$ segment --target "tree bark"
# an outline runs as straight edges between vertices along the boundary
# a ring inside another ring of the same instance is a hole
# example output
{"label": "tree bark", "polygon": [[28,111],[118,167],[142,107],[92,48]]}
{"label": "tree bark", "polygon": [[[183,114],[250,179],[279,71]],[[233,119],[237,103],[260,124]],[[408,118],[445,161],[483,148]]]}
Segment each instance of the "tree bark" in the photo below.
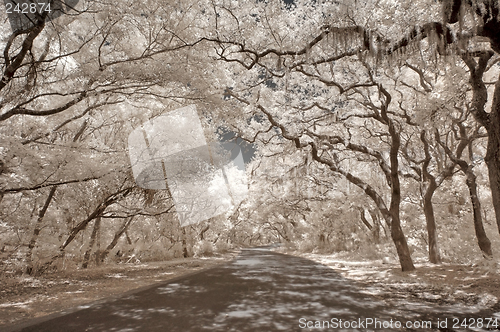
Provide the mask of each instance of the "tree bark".
{"label": "tree bark", "polygon": [[389,155],[391,171],[390,173],[391,181],[391,202],[390,206],[391,224],[391,235],[396,248],[401,267],[403,272],[415,270],[414,266],[405,236],[401,226],[400,215],[401,191],[399,175],[399,152],[401,141],[399,131],[394,122],[389,117],[387,113],[387,109],[391,101],[391,96],[387,90],[380,85],[379,86],[379,90],[385,97],[385,101],[381,108],[381,114],[382,118],[388,127],[389,134],[391,139],[391,143]]}
{"label": "tree bark", "polygon": [[[0,90],[2,90],[13,78],[17,70],[21,67],[24,60],[27,54],[31,51],[32,47],[34,41],[37,37],[41,33],[45,26],[45,18],[49,12],[44,12],[42,15],[42,19],[37,21],[34,26],[30,28],[21,46],[20,50],[12,60],[7,56],[5,59],[5,69],[2,77],[0,80]],[[4,54],[8,54],[13,41],[22,32],[17,31],[12,33],[7,44]],[[0,115],[0,122],[5,119]]]}
{"label": "tree bark", "polygon": [[477,187],[476,176],[470,166],[466,170],[462,169],[466,174],[466,181],[469,191],[472,203],[473,212],[474,226],[475,231],[479,247],[485,257],[492,257],[492,250],[490,241],[487,236],[485,231],[483,225],[481,210],[481,204],[477,192]]}
{"label": "tree bark", "polygon": [[203,241],[204,240],[204,236],[207,231],[208,231],[210,227],[210,223],[206,223],[208,224],[201,230],[200,235],[200,241]]}
{"label": "tree bark", "polygon": [[89,222],[98,217],[105,211],[107,207],[113,204],[120,199],[126,197],[132,190],[132,188],[125,188],[127,189],[122,189],[106,197],[86,219],[82,221],[76,226],[72,229],[68,237],[60,247],[60,251],[64,251],[65,248],[72,242],[79,232],[86,228]]}
{"label": "tree bark", "polygon": [[132,241],[129,235],[128,230],[128,228],[125,232],[125,233],[127,244],[132,245]]}
{"label": "tree bark", "polygon": [[[404,233],[401,226],[400,213],[400,205],[401,199],[400,188],[400,184],[398,176],[394,176],[391,171],[392,178],[390,211],[391,225],[391,236],[396,247],[397,252],[401,268],[403,272],[415,270],[411,256]],[[393,147],[391,147],[391,169],[394,165],[392,160],[398,158],[393,156]]]}
{"label": "tree bark", "polygon": [[386,229],[382,224],[380,221],[379,217],[376,212],[375,210],[369,210],[369,213],[373,221],[373,225],[374,229],[373,233],[374,239],[376,243],[380,243],[380,228],[383,228],[384,233],[386,238],[388,237]]}
{"label": "tree bark", "polygon": [[[463,149],[463,143],[457,152],[457,156],[454,156],[451,152],[451,150],[440,140],[436,130],[436,138],[438,142],[443,148],[452,161],[458,165],[463,173],[466,175],[466,183],[468,187],[472,205],[474,226],[476,236],[480,249],[485,257],[491,257],[492,255],[491,243],[486,234],[484,229],[481,211],[481,204],[478,196],[476,176],[473,171],[473,165],[469,165],[465,160],[460,159]],[[465,127],[459,124],[462,142],[467,142],[471,156],[472,154],[472,140],[467,135]]]}
{"label": "tree bark", "polygon": [[439,249],[438,245],[435,218],[432,200],[433,195],[437,187],[431,187],[430,184],[426,191],[423,199],[423,203],[424,213],[426,220],[426,224],[428,236],[428,247],[429,261],[434,264],[441,264],[441,258]]}
{"label": "tree bark", "polygon": [[26,273],[30,275],[34,273],[33,268],[32,253],[41,230],[43,219],[50,204],[57,188],[57,186],[53,186],[51,189],[43,207],[42,208],[39,213],[32,236],[29,243],[28,248],[26,255],[27,264]]}
{"label": "tree bark", "polygon": [[500,234],[500,76],[495,85],[494,93],[491,112],[489,114],[489,128],[487,128],[488,136],[487,152],[486,153],[485,160],[488,170],[491,191],[497,226]]}
{"label": "tree bark", "polygon": [[96,218],[102,215],[107,207],[111,205],[130,194],[132,191],[133,187],[127,187],[129,188],[122,189],[106,197],[85,220],[83,220],[74,227],[70,232],[68,236],[64,242],[60,245],[58,253],[51,257],[51,259],[44,263],[40,270],[44,270],[51,266],[57,259],[63,257],[65,253],[65,248],[73,241],[80,231],[84,230],[89,223]]}
{"label": "tree bark", "polygon": [[434,194],[438,186],[436,179],[428,170],[429,164],[431,160],[431,155],[429,149],[429,144],[426,138],[426,132],[422,130],[420,138],[424,146],[425,159],[422,166],[423,180],[427,182],[427,184],[423,199],[423,207],[426,220],[426,225],[428,236],[428,249],[429,261],[434,264],[441,264],[441,258],[438,245],[436,224],[432,200]]}
{"label": "tree bark", "polygon": [[101,248],[101,234],[100,230],[101,226],[99,221],[99,230],[98,230],[96,235],[95,252],[95,265],[98,266],[99,266],[101,262],[100,263]]}
{"label": "tree bark", "polygon": [[182,243],[183,257],[188,259],[189,255],[187,247],[187,241],[186,239],[187,235],[185,229],[185,227],[181,227],[182,237]]}
{"label": "tree bark", "polygon": [[477,62],[470,56],[464,55],[462,58],[468,67],[470,72],[470,80],[473,93],[471,105],[471,111],[478,123],[484,126],[487,132],[488,140],[485,160],[488,170],[489,179],[496,221],[499,233],[500,233],[500,76],[496,83],[493,96],[491,110],[488,114],[485,110],[485,106],[488,100],[488,92],[485,84],[483,80],[483,75],[487,67],[489,59],[493,56],[493,52],[484,52],[479,58]]}
{"label": "tree bark", "polygon": [[130,225],[134,217],[130,217],[129,219],[124,222],[124,223],[116,233],[112,241],[100,255],[99,259],[102,263],[108,255],[111,250],[113,250],[121,236],[123,235]]}
{"label": "tree bark", "polygon": [[[100,229],[100,224],[101,218],[99,217],[95,219],[94,226],[91,236],[87,251],[85,252],[82,265],[82,268],[87,269],[88,265],[90,259],[91,253],[93,247]],[[99,253],[96,249],[96,255],[99,255]]]}
{"label": "tree bark", "polygon": [[372,231],[373,229],[373,227],[366,218],[365,214],[365,210],[361,207],[358,208],[358,209],[360,212],[360,216],[361,220],[366,227],[367,227],[369,231]]}

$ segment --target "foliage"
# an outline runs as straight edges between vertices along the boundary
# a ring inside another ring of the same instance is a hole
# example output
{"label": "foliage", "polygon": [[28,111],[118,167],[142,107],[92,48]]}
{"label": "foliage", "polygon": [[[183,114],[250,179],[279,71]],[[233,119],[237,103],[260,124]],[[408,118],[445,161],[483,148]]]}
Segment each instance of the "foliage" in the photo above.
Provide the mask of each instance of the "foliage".
{"label": "foliage", "polygon": [[[445,262],[479,257],[473,225],[474,217],[467,181],[457,172],[476,176],[484,211],[487,236],[497,243],[491,222],[497,215],[491,202],[497,198],[490,165],[495,148],[495,125],[481,119],[493,116],[498,97],[499,56],[494,36],[478,25],[487,1],[460,1],[462,10],[444,18],[439,13],[450,1],[344,1],[338,2],[298,0],[288,5],[280,1],[142,1],[113,3],[82,0],[77,11],[48,22],[39,21],[27,31],[1,30],[3,54],[1,65],[4,77],[0,86],[0,246],[4,270],[34,270],[40,273],[52,267],[80,266],[89,251],[91,265],[117,261],[151,261],[193,255],[210,255],[230,248],[280,242],[302,251],[328,252],[349,251],[378,259],[396,253],[411,267],[409,253],[418,258],[428,255],[430,221],[425,196],[433,207],[438,241]],[[146,120],[195,102],[208,138],[216,139],[216,130],[230,130],[258,148],[252,161],[247,165],[250,182],[247,198],[230,213],[181,229],[169,191],[152,192],[135,186],[127,154],[127,134]],[[484,26],[499,19],[482,17]]]}

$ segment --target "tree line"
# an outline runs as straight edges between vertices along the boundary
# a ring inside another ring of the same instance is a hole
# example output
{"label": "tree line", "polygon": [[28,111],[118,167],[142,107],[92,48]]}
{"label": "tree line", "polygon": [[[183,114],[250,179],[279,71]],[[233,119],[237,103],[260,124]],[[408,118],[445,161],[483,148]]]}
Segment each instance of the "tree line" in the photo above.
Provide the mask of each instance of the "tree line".
{"label": "tree line", "polygon": [[[82,266],[88,267],[91,255],[100,263],[123,241],[133,251],[149,252],[155,248],[161,257],[222,249],[235,245],[250,245],[276,239],[289,242],[298,241],[301,232],[317,235],[319,244],[334,236],[345,245],[364,226],[375,240],[384,232],[392,239],[403,272],[415,269],[406,232],[411,225],[406,214],[414,198],[424,219],[428,257],[433,264],[442,262],[435,206],[436,193],[461,178],[470,203],[470,218],[478,246],[485,258],[494,254],[483,220],[491,215],[500,230],[500,85],[499,80],[500,40],[499,3],[492,0],[405,1],[394,4],[367,0],[357,3],[312,1],[231,3],[224,1],[182,2],[166,1],[142,1],[112,5],[96,1],[82,1],[57,18],[37,14],[29,27],[11,31],[4,22],[0,93],[0,157],[2,241],[5,262],[17,262],[30,274],[64,262],[68,247]],[[192,103],[198,105],[210,139],[216,139],[216,128],[228,128],[259,149],[249,167],[251,195],[231,213],[188,228],[181,228],[176,220],[174,203],[168,192],[154,192],[136,187],[127,154],[127,136],[130,131],[155,116]],[[487,168],[488,193],[481,192],[477,170]],[[358,226],[345,224],[340,209],[363,223]],[[101,235],[110,244],[100,245]]]}

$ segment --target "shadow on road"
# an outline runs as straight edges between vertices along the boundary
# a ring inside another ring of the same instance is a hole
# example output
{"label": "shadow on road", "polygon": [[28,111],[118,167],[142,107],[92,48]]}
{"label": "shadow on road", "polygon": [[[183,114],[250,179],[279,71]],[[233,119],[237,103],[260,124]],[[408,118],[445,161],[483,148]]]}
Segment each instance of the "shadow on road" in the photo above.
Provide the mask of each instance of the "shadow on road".
{"label": "shadow on road", "polygon": [[[392,308],[364,293],[355,284],[328,267],[306,259],[272,252],[267,248],[244,249],[231,263],[197,273],[114,299],[94,304],[84,309],[28,326],[9,329],[9,331],[63,332],[74,331],[118,331],[122,332],[145,331],[261,331],[360,330],[367,331],[374,330],[393,331],[410,330],[403,327],[409,317],[402,318],[400,308]],[[403,328],[387,325],[392,320],[402,322]],[[432,330],[421,328],[417,331]],[[422,310],[431,308],[423,306]],[[306,327],[314,327],[323,327],[311,329]],[[371,319],[372,325],[367,325]]]}

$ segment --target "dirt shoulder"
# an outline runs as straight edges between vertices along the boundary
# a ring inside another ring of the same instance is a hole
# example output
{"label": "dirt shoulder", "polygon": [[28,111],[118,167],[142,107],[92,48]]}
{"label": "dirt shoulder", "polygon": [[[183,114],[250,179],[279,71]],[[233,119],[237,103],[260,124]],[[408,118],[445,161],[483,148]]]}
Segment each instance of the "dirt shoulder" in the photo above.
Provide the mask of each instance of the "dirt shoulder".
{"label": "dirt shoulder", "polygon": [[162,282],[203,269],[209,268],[230,261],[237,255],[236,251],[222,255],[205,258],[195,258],[179,259],[163,262],[156,262],[140,264],[120,264],[95,268],[83,269],[46,274],[39,277],[18,276],[14,277],[0,277],[0,327],[17,323],[33,318],[37,318],[71,308],[87,304],[102,299],[118,295],[135,289]]}
{"label": "dirt shoulder", "polygon": [[411,272],[402,272],[397,262],[385,263],[381,260],[365,261],[357,261],[338,255],[305,254],[294,252],[287,253],[306,258],[331,267],[348,279],[354,280],[357,284],[362,286],[364,292],[395,306],[408,302],[436,304],[440,306],[473,307],[482,312],[489,312],[500,319],[500,268],[498,262],[492,262],[479,265],[469,265],[449,264],[435,265],[427,263],[415,264],[417,269]]}

